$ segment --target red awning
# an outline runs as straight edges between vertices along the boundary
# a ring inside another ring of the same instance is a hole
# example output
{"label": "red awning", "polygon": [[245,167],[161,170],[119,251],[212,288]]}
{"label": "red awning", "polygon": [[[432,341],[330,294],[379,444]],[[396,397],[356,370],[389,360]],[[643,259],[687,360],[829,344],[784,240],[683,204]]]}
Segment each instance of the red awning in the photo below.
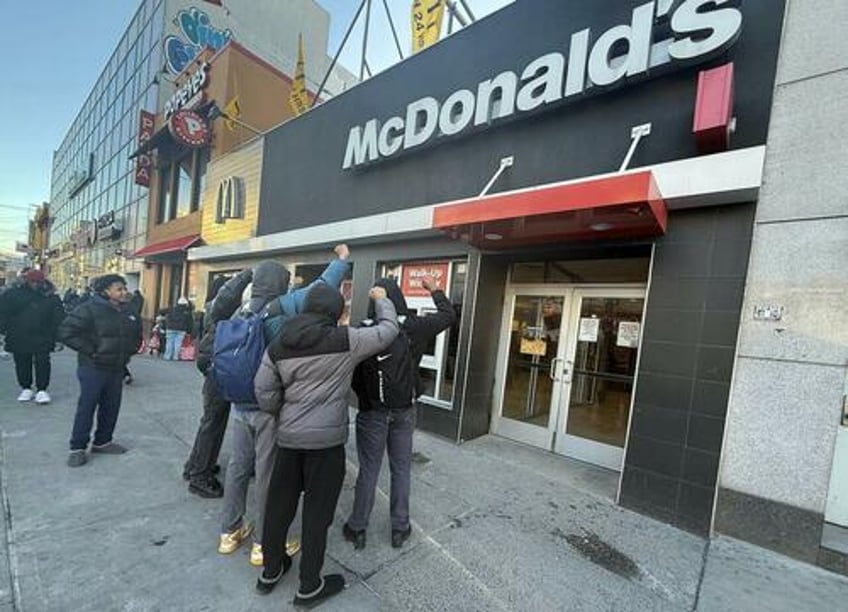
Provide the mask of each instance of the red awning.
{"label": "red awning", "polygon": [[651,171],[644,171],[547,185],[484,196],[436,206],[433,215],[433,227],[444,231],[451,236],[488,249],[504,248],[524,244],[537,244],[570,240],[597,240],[642,238],[663,235],[667,224],[667,210]]}
{"label": "red awning", "polygon": [[184,251],[199,241],[200,235],[194,235],[186,236],[148,245],[136,251],[132,256],[136,258],[140,258],[182,251]]}

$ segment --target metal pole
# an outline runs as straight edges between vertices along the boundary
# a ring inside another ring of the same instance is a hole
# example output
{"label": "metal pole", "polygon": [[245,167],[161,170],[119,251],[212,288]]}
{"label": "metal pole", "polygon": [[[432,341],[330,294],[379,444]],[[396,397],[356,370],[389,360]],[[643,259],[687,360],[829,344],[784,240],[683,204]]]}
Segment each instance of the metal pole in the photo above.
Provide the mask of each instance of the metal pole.
{"label": "metal pole", "polygon": [[346,43],[361,12],[364,7],[367,0],[363,0],[360,5],[358,10],[347,30],[339,47],[314,97],[312,105],[314,107],[317,103],[329,77]]}
{"label": "metal pole", "polygon": [[383,4],[390,26],[394,39],[399,55],[400,59],[403,61],[404,57],[394,23],[388,7],[387,0],[382,0]]}
{"label": "metal pole", "polygon": [[368,37],[370,21],[371,5],[371,0],[367,0],[367,5],[363,38],[360,77],[359,76],[360,81],[364,80],[366,65],[366,58]]}
{"label": "metal pole", "polygon": [[448,35],[451,35],[453,32],[453,28],[454,16],[453,11],[449,10]]}
{"label": "metal pole", "polygon": [[455,4],[452,0],[444,0],[451,14],[456,17],[457,21],[465,28],[468,24],[466,18],[459,12]]}
{"label": "metal pole", "polygon": [[468,4],[467,4],[466,0],[459,0],[465,10],[473,23],[477,20],[476,19]]}

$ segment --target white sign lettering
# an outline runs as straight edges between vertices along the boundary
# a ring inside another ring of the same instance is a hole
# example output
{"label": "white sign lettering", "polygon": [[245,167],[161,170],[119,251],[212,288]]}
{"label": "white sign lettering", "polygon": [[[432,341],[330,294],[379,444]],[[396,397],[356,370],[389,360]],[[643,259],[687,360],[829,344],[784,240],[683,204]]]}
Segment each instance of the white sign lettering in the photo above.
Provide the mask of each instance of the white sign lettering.
{"label": "white sign lettering", "polygon": [[165,118],[168,119],[177,111],[195,101],[199,99],[198,95],[207,84],[207,76],[209,65],[207,62],[203,62],[195,72],[190,75],[182,86],[180,86],[177,90],[165,104],[164,110]]}
{"label": "white sign lettering", "polygon": [[[489,125],[492,121],[509,117],[517,112],[528,112],[565,99],[574,99],[593,90],[614,86],[629,78],[655,76],[659,66],[706,61],[725,50],[736,42],[741,31],[742,15],[738,8],[731,6],[721,7],[729,0],[684,0],[674,3],[664,0],[656,0],[640,5],[633,10],[630,24],[615,26],[604,32],[590,45],[590,29],[584,29],[571,35],[567,57],[559,52],[552,52],[532,60],[518,75],[516,71],[505,71],[471,88],[458,89],[442,101],[427,96],[407,104],[405,117],[395,116],[384,122],[374,118],[350,129],[341,168],[347,169],[423,145],[434,137],[456,135],[472,126]],[[669,22],[673,37],[654,42],[655,23],[666,18],[673,7]]]}

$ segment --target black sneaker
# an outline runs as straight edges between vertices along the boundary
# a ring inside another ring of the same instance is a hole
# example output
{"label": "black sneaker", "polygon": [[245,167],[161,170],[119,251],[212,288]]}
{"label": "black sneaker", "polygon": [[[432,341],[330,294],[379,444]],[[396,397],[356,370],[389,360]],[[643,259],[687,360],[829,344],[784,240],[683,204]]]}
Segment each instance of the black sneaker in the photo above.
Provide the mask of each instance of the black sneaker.
{"label": "black sneaker", "polygon": [[361,550],[365,548],[366,544],[366,530],[353,530],[346,522],[343,526],[343,535],[346,541],[353,543],[355,550]]}
{"label": "black sneaker", "polygon": [[223,495],[223,487],[219,481],[213,476],[207,477],[209,478],[190,480],[188,488],[189,492],[204,498],[221,498]]}
{"label": "black sneaker", "polygon": [[330,597],[342,591],[346,587],[344,577],[340,574],[332,574],[324,576],[320,587],[311,593],[305,594],[299,589],[294,599],[293,604],[298,607],[308,608],[313,608]]}
{"label": "black sneaker", "polygon": [[412,530],[411,526],[404,530],[392,530],[391,542],[392,548],[401,548],[406,540],[411,536]]}
{"label": "black sneaker", "polygon": [[271,593],[275,587],[291,567],[292,563],[292,559],[287,555],[284,554],[282,566],[278,575],[271,577],[267,576],[264,569],[257,580],[256,589],[259,593],[265,595]]}

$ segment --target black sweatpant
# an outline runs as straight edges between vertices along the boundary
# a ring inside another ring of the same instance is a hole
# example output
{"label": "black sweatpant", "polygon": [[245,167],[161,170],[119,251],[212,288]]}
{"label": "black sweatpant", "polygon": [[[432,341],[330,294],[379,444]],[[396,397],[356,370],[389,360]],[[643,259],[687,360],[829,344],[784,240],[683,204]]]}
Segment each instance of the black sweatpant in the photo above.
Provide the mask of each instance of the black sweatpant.
{"label": "black sweatpant", "polygon": [[210,374],[205,378],[202,390],[203,412],[197,431],[192,450],[183,470],[192,480],[211,476],[213,468],[217,461],[226,430],[231,404],[220,395]]}
{"label": "black sweatpant", "polygon": [[31,389],[33,381],[33,365],[35,370],[36,389],[39,391],[45,390],[49,387],[51,369],[50,353],[17,353],[13,353],[16,370],[17,379],[19,384],[22,389]]}
{"label": "black sweatpant", "polygon": [[300,591],[304,593],[311,592],[320,587],[328,530],[332,523],[345,474],[345,449],[343,445],[331,448],[318,450],[303,450],[278,448],[267,499],[262,544],[266,577],[278,575],[282,565],[289,528],[295,516],[301,492],[305,494],[302,515],[302,554],[300,566]]}

